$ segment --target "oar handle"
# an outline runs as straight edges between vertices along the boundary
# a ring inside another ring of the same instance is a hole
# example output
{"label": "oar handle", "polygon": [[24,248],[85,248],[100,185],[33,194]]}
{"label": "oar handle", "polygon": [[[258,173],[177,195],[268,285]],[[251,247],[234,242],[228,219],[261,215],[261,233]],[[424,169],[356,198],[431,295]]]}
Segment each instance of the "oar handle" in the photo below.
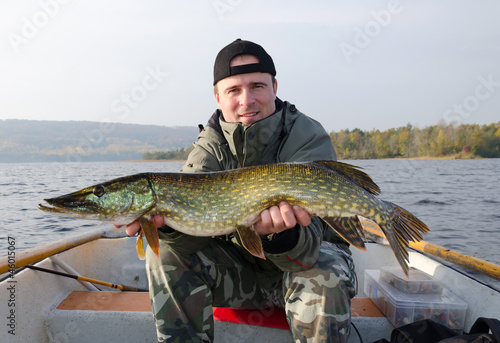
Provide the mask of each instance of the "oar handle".
{"label": "oar handle", "polygon": [[26,266],[26,265],[38,262],[46,258],[88,242],[98,239],[110,233],[112,233],[119,230],[111,226],[112,227],[99,227],[93,230],[82,233],[72,236],[63,239],[20,251],[15,251],[15,259],[11,256],[5,256],[0,258],[0,275],[4,273],[11,272],[16,269]]}

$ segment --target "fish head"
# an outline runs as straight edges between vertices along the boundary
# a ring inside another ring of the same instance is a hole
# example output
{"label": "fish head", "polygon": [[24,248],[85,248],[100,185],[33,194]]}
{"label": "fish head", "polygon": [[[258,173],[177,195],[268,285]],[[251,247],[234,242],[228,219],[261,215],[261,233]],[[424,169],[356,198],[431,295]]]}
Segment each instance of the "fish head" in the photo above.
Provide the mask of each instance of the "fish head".
{"label": "fish head", "polygon": [[43,211],[51,214],[63,217],[104,221],[119,225],[125,225],[130,223],[142,216],[152,209],[156,203],[156,197],[149,179],[146,174],[139,174],[116,179],[82,189],[78,191],[57,197],[43,200],[50,205],[48,206],[40,204],[38,208]]}

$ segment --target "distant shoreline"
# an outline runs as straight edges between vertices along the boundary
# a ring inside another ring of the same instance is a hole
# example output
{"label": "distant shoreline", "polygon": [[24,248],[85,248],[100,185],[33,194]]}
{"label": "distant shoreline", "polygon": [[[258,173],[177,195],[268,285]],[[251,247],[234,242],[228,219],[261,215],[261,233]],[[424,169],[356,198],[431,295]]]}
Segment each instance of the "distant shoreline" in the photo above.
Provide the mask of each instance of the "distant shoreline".
{"label": "distant shoreline", "polygon": [[[476,156],[464,157],[459,157],[451,155],[447,156],[437,157],[431,156],[413,157],[409,158],[401,157],[390,158],[368,159],[343,159],[343,161],[369,160],[472,160],[476,159],[480,160],[489,158],[485,158]],[[172,159],[174,160],[131,160],[115,161],[118,163],[147,162],[186,162],[186,160]]]}
{"label": "distant shoreline", "polygon": [[488,159],[490,158],[478,157],[479,156],[460,157],[452,155],[448,156],[444,156],[438,157],[431,156],[413,157],[409,158],[405,157],[383,158],[377,159],[369,159],[372,160],[399,160],[397,159],[406,160],[475,160]]}
{"label": "distant shoreline", "polygon": [[124,163],[141,162],[184,162],[187,160],[183,160],[173,159],[171,160],[131,160],[115,161],[118,163]]}

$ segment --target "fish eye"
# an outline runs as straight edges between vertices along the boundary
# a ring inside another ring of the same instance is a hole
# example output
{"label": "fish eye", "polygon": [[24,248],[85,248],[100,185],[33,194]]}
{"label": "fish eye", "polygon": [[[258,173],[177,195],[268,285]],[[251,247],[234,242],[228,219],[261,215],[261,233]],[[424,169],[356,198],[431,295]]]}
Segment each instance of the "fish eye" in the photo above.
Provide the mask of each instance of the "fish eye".
{"label": "fish eye", "polygon": [[92,192],[95,196],[100,197],[104,195],[105,193],[105,188],[101,185],[95,186]]}

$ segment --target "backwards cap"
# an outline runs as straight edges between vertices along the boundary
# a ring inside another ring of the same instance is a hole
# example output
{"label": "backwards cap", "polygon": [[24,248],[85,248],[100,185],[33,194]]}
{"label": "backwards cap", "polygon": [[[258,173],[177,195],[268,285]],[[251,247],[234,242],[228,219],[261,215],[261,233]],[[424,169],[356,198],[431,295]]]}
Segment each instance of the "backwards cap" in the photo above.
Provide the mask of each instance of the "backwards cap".
{"label": "backwards cap", "polygon": [[[276,75],[275,67],[271,56],[259,45],[250,41],[238,39],[222,49],[218,54],[215,60],[214,69],[214,79],[213,86],[219,81],[230,76],[247,73],[260,72],[268,73],[274,76]],[[231,67],[229,62],[235,57],[243,54],[249,54],[257,57],[259,61],[258,63],[249,64]]]}

